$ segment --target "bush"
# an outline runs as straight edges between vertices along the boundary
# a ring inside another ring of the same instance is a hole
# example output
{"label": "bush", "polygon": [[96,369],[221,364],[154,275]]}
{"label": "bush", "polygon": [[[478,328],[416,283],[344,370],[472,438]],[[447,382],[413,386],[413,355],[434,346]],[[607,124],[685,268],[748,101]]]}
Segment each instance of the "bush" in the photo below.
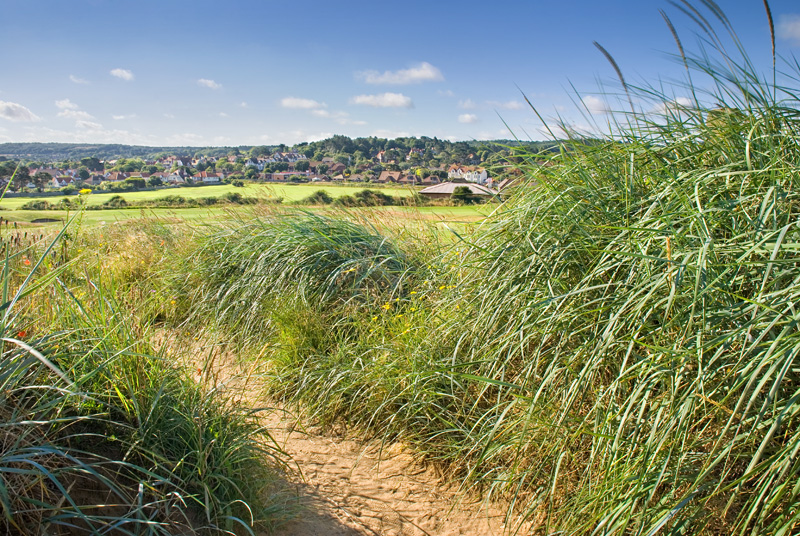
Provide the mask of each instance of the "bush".
{"label": "bush", "polygon": [[45,210],[49,210],[52,208],[49,202],[42,200],[32,200],[20,206],[20,210],[38,210],[36,211]]}
{"label": "bush", "polygon": [[303,204],[314,205],[326,205],[330,204],[335,200],[324,190],[317,190],[312,194],[303,199],[299,203]]}

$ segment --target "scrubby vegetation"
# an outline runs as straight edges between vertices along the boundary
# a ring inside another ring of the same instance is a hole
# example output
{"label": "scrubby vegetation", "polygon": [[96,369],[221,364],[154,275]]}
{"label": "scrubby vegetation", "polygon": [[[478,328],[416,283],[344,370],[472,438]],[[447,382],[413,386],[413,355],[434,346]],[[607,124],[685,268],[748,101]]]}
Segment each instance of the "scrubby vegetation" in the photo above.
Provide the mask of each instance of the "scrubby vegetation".
{"label": "scrubby vegetation", "polygon": [[[250,436],[252,421],[163,363],[148,344],[150,329],[223,335],[241,356],[264,366],[267,393],[302,410],[322,424],[342,424],[367,436],[403,441],[450,477],[484,496],[504,498],[542,534],[795,534],[800,526],[800,336],[797,307],[800,297],[800,198],[797,192],[800,124],[794,90],[761,78],[747,63],[719,49],[731,70],[708,60],[709,51],[682,60],[714,79],[708,96],[689,84],[690,104],[681,104],[670,95],[624,85],[623,99],[632,111],[617,114],[608,134],[586,143],[577,135],[557,153],[537,153],[515,146],[516,194],[478,226],[443,233],[439,227],[394,222],[381,214],[285,212],[269,206],[258,217],[231,221],[222,228],[155,225],[60,238],[57,247],[39,254],[7,241],[6,281],[19,298],[5,300],[5,333],[20,333],[5,339],[2,410],[10,423],[2,453],[0,500],[10,527],[23,525],[34,502],[49,522],[92,516],[69,501],[56,504],[50,481],[62,492],[88,477],[132,507],[117,515],[130,523],[200,519],[209,527],[247,518],[236,497],[256,510],[248,476],[277,455]],[[22,479],[21,504],[9,500],[10,479]],[[51,307],[37,306],[38,289],[47,289]],[[727,29],[725,17],[709,1],[704,4]],[[711,44],[722,42],[710,27],[702,26]],[[40,277],[23,280],[37,261]]]}
{"label": "scrubby vegetation", "polygon": [[[6,225],[3,234],[2,353],[0,357],[2,436],[0,443],[0,526],[6,534],[104,533],[111,529],[120,534],[169,534],[189,530],[211,534],[270,526],[287,517],[288,510],[271,488],[284,458],[249,410],[242,407],[233,396],[196,380],[154,346],[151,329],[128,300],[129,282],[118,284],[118,275],[107,269],[110,259],[95,256],[72,259],[83,242],[68,225],[53,241]],[[161,259],[155,246],[139,248],[149,253],[155,265]],[[144,268],[133,267],[141,276]]]}
{"label": "scrubby vegetation", "polygon": [[[138,200],[134,203],[130,203],[120,194],[114,195],[101,204],[95,204],[87,206],[87,210],[97,210],[127,208],[192,208],[217,205],[254,205],[260,203],[281,203],[281,199],[268,199],[244,196],[237,192],[230,192],[219,197],[210,196],[195,198],[188,198],[178,195],[169,195],[149,200]],[[52,203],[41,199],[29,201],[19,208],[23,210],[65,210],[82,208],[81,198],[63,198],[56,203]]]}

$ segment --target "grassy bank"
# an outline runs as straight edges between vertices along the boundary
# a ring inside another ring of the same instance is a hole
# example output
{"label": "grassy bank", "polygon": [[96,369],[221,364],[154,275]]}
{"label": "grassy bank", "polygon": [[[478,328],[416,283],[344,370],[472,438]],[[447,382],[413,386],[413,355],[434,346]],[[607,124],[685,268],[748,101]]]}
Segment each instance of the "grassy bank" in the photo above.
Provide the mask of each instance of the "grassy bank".
{"label": "grassy bank", "polygon": [[[31,234],[6,223],[2,227],[3,260],[2,353],[0,359],[2,438],[0,445],[0,527],[12,534],[71,533],[103,533],[113,528],[118,534],[169,534],[189,530],[201,533],[245,533],[275,525],[292,514],[275,484],[284,459],[248,408],[241,407],[233,391],[222,391],[197,381],[175,361],[178,357],[156,349],[150,319],[137,314],[130,301],[132,287],[98,255],[81,256],[79,245],[85,245],[81,229],[74,221],[54,238]],[[156,265],[163,259],[155,242],[139,245],[138,253],[149,250],[149,261]],[[136,266],[126,263],[130,277],[144,275],[143,259],[137,255]],[[161,242],[169,239],[166,228],[160,226]]]}

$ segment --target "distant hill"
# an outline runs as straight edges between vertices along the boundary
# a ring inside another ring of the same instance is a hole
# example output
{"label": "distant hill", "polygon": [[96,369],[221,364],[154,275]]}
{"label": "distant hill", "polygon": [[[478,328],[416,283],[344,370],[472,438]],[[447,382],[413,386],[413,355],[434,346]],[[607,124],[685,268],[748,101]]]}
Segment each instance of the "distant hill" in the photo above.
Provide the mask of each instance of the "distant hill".
{"label": "distant hill", "polygon": [[[85,157],[96,157],[102,160],[121,158],[144,158],[157,155],[162,153],[183,155],[201,153],[210,156],[217,156],[226,155],[237,147],[158,147],[117,144],[89,144],[67,143],[2,143],[0,147],[0,156],[9,159],[37,160],[44,161],[78,160]],[[250,146],[239,149],[249,150]]]}
{"label": "distant hill", "polygon": [[[76,161],[88,157],[95,157],[101,160],[111,160],[121,158],[137,158],[144,159],[167,155],[226,156],[233,153],[247,155],[254,151],[262,155],[277,150],[286,151],[287,145],[262,146],[195,147],[189,146],[143,146],[116,144],[46,143],[1,143],[0,148],[0,159],[49,162]],[[351,139],[345,136],[334,136],[326,140],[308,143],[301,143],[294,146],[297,151],[308,153],[309,159],[313,156],[354,155],[360,150],[360,158],[372,158],[378,150],[394,148],[405,153],[411,148],[432,149],[434,153],[447,152],[453,156],[452,161],[461,161],[471,153],[482,151],[495,152],[504,148],[527,146],[536,152],[558,145],[551,141],[533,141],[503,140],[451,142],[434,138],[399,138],[392,140],[371,137]]]}

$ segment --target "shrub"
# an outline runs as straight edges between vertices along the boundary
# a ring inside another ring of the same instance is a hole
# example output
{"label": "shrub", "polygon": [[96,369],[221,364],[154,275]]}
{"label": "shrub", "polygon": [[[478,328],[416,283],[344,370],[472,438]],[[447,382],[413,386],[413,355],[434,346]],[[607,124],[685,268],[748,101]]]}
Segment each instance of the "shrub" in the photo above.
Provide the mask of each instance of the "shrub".
{"label": "shrub", "polygon": [[52,208],[49,202],[42,200],[33,200],[27,202],[20,207],[21,210],[48,210]]}

